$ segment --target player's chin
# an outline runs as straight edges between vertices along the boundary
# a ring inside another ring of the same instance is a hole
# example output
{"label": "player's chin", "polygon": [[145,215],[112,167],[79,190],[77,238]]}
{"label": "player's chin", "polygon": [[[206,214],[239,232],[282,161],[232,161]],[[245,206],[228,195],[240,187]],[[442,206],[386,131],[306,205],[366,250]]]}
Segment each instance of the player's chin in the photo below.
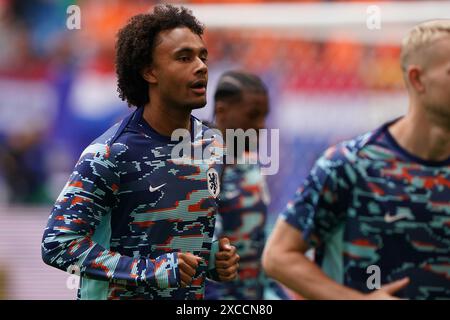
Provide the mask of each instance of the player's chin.
{"label": "player's chin", "polygon": [[189,100],[188,106],[191,110],[195,109],[199,109],[204,107],[206,104],[206,95],[205,97],[201,97],[194,99],[193,98],[190,102]]}

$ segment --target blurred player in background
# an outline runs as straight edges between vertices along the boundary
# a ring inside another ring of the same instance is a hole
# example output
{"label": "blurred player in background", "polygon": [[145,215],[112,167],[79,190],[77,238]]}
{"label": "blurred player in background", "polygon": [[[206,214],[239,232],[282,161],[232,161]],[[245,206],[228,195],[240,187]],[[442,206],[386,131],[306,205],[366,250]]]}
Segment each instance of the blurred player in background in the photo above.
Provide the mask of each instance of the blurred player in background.
{"label": "blurred player in background", "polygon": [[[219,283],[207,280],[205,298],[214,300],[231,299],[246,300],[244,299],[261,300],[265,296],[287,298],[282,289],[277,286],[274,281],[269,281],[262,272],[261,257],[266,239],[265,232],[268,205],[270,200],[264,176],[262,175],[258,164],[238,163],[236,159],[256,158],[255,150],[249,150],[249,140],[247,145],[240,151],[235,143],[233,153],[235,158],[232,164],[227,163],[225,167],[221,182],[222,188],[219,197],[219,213],[217,219],[215,234],[217,238],[226,237],[230,239],[237,248],[237,252],[240,257],[240,265],[237,279],[227,283]],[[258,76],[243,71],[232,71],[224,73],[220,78],[214,97],[216,126],[226,138],[226,129],[259,130],[265,128],[265,121],[269,111],[269,100],[267,88]],[[236,154],[242,151],[248,154]]]}
{"label": "blurred player in background", "polygon": [[76,266],[81,271],[80,299],[202,299],[204,294],[205,275],[221,282],[235,279],[239,258],[226,238],[220,240],[214,251],[212,247],[221,166],[215,161],[191,164],[179,163],[170,156],[175,143],[170,139],[174,129],[183,128],[190,131],[192,145],[204,146],[203,133],[206,129],[190,112],[206,105],[207,67],[207,50],[202,39],[203,27],[187,9],[168,6],[156,6],[152,13],[134,16],[118,34],[116,64],[120,97],[138,108],[129,117],[111,128],[85,149],[66,185],[56,202],[44,233],[42,244],[42,257],[47,264],[63,270]]}
{"label": "blurred player in background", "polygon": [[[263,256],[263,265],[268,274],[307,298],[316,299],[393,299],[397,297],[413,299],[450,299],[450,81],[450,20],[440,20],[421,24],[412,29],[402,43],[401,64],[410,101],[408,113],[403,117],[385,124],[381,128],[332,147],[317,161],[309,176],[297,193],[295,199],[282,214],[269,240]],[[316,261],[321,268],[305,257],[304,253],[311,247],[316,248]],[[371,291],[377,284],[377,276],[381,283],[381,289]]]}

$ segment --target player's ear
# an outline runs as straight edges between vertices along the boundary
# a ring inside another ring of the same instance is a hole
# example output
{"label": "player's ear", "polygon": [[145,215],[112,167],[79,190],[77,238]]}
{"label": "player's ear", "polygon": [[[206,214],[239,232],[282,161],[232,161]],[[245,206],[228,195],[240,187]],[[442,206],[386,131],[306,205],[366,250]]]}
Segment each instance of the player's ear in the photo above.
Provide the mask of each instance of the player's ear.
{"label": "player's ear", "polygon": [[151,84],[155,84],[158,82],[157,79],[156,73],[154,68],[150,65],[150,66],[144,68],[141,73],[142,77],[149,83]]}
{"label": "player's ear", "polygon": [[423,71],[422,73],[422,68],[416,65],[411,65],[408,67],[407,74],[408,80],[411,86],[416,92],[420,93],[424,92],[425,88],[422,77]]}

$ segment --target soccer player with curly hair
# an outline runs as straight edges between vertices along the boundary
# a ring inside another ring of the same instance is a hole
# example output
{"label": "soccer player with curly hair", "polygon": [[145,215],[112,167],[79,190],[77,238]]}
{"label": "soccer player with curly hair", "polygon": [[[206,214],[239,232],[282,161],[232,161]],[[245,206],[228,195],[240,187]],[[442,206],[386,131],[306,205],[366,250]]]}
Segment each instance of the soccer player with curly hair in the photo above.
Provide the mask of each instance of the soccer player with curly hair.
{"label": "soccer player with curly hair", "polygon": [[190,133],[192,148],[205,147],[207,141],[203,134],[208,129],[190,114],[193,109],[205,106],[208,75],[207,59],[208,53],[202,38],[204,28],[186,8],[167,5],[156,6],[152,13],[136,15],[118,32],[116,59],[119,96],[136,109],[131,115],[105,132],[83,151],[69,179],[53,207],[42,241],[42,256],[45,263],[63,270],[78,268],[82,277],[77,297],[84,299],[202,299],[204,295],[204,284],[206,276],[218,281],[230,281],[236,277],[239,257],[227,238],[212,243],[222,167],[217,157],[198,162],[185,162],[171,155],[176,142],[170,137],[175,130],[184,129]]}

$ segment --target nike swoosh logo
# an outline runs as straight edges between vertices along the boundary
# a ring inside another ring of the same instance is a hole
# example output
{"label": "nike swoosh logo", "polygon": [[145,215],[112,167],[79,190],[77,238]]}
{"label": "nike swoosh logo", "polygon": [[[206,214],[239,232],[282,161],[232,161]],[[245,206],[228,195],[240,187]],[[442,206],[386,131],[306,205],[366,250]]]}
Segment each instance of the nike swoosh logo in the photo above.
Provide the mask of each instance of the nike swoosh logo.
{"label": "nike swoosh logo", "polygon": [[165,183],[159,186],[154,188],[150,185],[149,190],[150,192],[154,192],[158,190],[167,184]]}
{"label": "nike swoosh logo", "polygon": [[384,219],[385,222],[388,223],[392,223],[394,222],[408,217],[407,215],[403,214],[399,214],[392,216],[388,214],[385,214]]}

